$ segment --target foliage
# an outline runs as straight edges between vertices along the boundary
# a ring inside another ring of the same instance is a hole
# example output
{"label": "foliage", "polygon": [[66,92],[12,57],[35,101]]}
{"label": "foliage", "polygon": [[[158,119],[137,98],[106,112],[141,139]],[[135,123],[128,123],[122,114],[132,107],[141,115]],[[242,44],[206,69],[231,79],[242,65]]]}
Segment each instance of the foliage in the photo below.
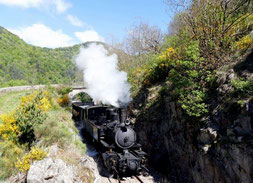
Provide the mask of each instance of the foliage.
{"label": "foliage", "polygon": [[0,137],[2,137],[2,139],[8,141],[6,140],[10,140],[16,142],[17,142],[17,138],[20,132],[20,130],[17,124],[17,122],[14,116],[14,113],[9,113],[11,114],[2,114],[0,117],[1,121],[2,119],[2,124],[0,124]]}
{"label": "foliage", "polygon": [[[208,112],[208,105],[205,103],[207,98],[205,90],[200,89],[206,87],[209,83],[213,82],[214,73],[206,69],[201,68],[201,64],[205,61],[200,55],[199,42],[197,41],[187,41],[182,44],[177,45],[179,39],[170,39],[169,44],[171,45],[153,60],[153,61],[136,70],[143,73],[142,85],[148,87],[159,82],[169,81],[170,85],[168,88],[170,93],[174,98],[178,100],[186,114],[190,116],[201,117],[199,116],[203,115]],[[177,46],[176,48],[171,47],[172,45]],[[166,91],[161,93],[166,94]]]}
{"label": "foliage", "polygon": [[21,145],[10,140],[0,140],[0,168],[1,166],[0,173],[0,179],[9,177],[13,172],[17,158],[21,157],[24,152],[26,148],[25,146]]}
{"label": "foliage", "polygon": [[58,104],[63,107],[64,106],[68,106],[69,104],[69,99],[67,94],[64,94],[64,95],[57,99]]}
{"label": "foliage", "polygon": [[[253,29],[253,5],[252,1],[238,0],[223,0],[219,1],[213,0],[204,0],[196,1],[192,0],[188,1],[174,0],[175,1],[167,0],[172,5],[174,9],[180,7],[180,11],[171,24],[171,30],[178,36],[183,34],[192,40],[198,40],[201,55],[205,58],[205,67],[209,67],[213,69],[216,69],[230,61],[229,56],[235,52],[230,49],[239,47],[244,48],[249,44],[248,36]],[[240,39],[246,37],[242,40]],[[236,47],[235,44],[238,44]]]}
{"label": "foliage", "polygon": [[240,79],[233,79],[232,81],[232,85],[235,90],[235,92],[240,93],[252,93],[253,91],[253,79],[247,80],[245,82],[245,80],[238,78]]}
{"label": "foliage", "polygon": [[19,171],[26,172],[29,170],[32,163],[33,162],[37,160],[41,160],[45,158],[47,155],[47,151],[46,153],[43,149],[36,146],[35,146],[31,148],[30,152],[24,155],[22,159],[18,159],[16,163],[15,162],[15,167],[18,168]]}
{"label": "foliage", "polygon": [[82,93],[78,93],[76,97],[75,95],[76,98],[80,100],[80,101],[84,103],[87,102],[92,102],[93,101],[91,97],[86,93],[84,92],[80,92]]}
{"label": "foliage", "polygon": [[190,117],[191,116],[199,117],[204,114],[208,112],[207,108],[207,104],[205,102],[205,94],[203,91],[197,90],[193,90],[192,92],[188,92],[186,95],[183,93],[180,94],[180,98],[179,102],[182,106],[182,107]]}
{"label": "foliage", "polygon": [[236,42],[235,47],[236,45],[236,49],[241,50],[246,50],[251,47],[253,48],[253,33],[251,36],[250,34],[243,37],[243,38]]}
{"label": "foliage", "polygon": [[31,95],[24,97],[21,98],[21,103],[16,114],[16,119],[20,130],[19,141],[22,143],[28,143],[30,144],[35,140],[34,129],[38,124],[42,123],[45,119],[46,117],[44,113],[50,109],[51,105],[47,97],[48,93],[47,91],[41,92],[43,91],[36,91],[31,94]]}
{"label": "foliage", "polygon": [[61,95],[63,95],[67,94],[72,91],[72,88],[70,87],[62,86],[58,88],[57,89],[57,93]]}
{"label": "foliage", "polygon": [[[20,103],[15,111],[1,116],[0,125],[0,129],[1,133],[0,138],[0,179],[7,178],[12,174],[16,173],[16,171],[22,171],[27,172],[30,166],[33,161],[42,159],[46,156],[46,152],[33,144],[35,143],[29,140],[25,142],[19,138],[23,132],[20,127],[21,122],[27,129],[32,128],[29,132],[33,132],[34,139],[39,142],[40,146],[46,147],[57,144],[60,149],[59,153],[63,152],[68,159],[73,159],[72,155],[75,155],[77,159],[85,153],[87,147],[82,142],[78,135],[78,131],[75,126],[71,118],[71,114],[65,108],[61,108],[56,102],[56,100],[59,96],[57,90],[49,87],[47,91],[41,92],[43,91],[27,92],[31,94],[24,97],[22,97],[26,92],[20,93],[18,92],[9,94],[9,96],[17,99],[16,95],[22,98],[16,101]],[[43,119],[43,121],[36,121],[32,116],[34,115],[39,118]],[[33,126],[29,125],[28,119],[37,124]],[[24,122],[20,121],[20,115],[23,115]],[[66,149],[70,149],[72,153],[66,152],[65,154]],[[52,105],[58,106],[52,109]]]}

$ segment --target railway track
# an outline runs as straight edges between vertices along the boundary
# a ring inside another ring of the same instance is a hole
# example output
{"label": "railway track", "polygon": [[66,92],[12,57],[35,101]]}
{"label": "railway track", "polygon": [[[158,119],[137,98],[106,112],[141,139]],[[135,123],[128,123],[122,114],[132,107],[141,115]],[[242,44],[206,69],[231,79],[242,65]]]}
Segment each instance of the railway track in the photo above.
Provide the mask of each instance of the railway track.
{"label": "railway track", "polygon": [[140,177],[136,176],[132,176],[135,178],[141,183],[143,183],[145,182],[141,180]]}
{"label": "railway track", "polygon": [[145,181],[144,181],[138,176],[133,176],[130,178],[123,179],[117,178],[118,179],[110,178],[109,177],[107,178],[109,183],[145,183]]}

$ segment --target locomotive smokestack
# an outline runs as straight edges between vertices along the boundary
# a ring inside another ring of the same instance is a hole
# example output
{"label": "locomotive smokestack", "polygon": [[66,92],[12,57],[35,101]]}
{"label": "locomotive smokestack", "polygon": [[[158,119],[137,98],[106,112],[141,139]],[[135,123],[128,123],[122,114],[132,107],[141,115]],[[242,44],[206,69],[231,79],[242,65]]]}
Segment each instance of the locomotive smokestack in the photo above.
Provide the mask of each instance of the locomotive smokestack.
{"label": "locomotive smokestack", "polygon": [[120,123],[124,123],[126,119],[127,115],[126,110],[126,108],[119,108],[119,117]]}

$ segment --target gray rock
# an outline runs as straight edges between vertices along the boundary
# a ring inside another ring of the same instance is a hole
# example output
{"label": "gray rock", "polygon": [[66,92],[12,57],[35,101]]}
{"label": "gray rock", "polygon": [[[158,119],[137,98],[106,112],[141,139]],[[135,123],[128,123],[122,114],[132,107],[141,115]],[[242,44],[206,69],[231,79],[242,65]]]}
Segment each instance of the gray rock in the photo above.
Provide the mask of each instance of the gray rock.
{"label": "gray rock", "polygon": [[201,143],[204,143],[205,144],[213,142],[216,139],[217,135],[217,131],[210,127],[203,129],[200,130],[200,133],[198,137],[198,141]]}
{"label": "gray rock", "polygon": [[71,182],[75,183],[82,182],[77,178],[76,171],[76,167],[68,165],[65,163],[60,159],[44,158],[46,159],[44,159],[40,161],[35,161],[28,172],[27,179],[27,183],[73,183]]}

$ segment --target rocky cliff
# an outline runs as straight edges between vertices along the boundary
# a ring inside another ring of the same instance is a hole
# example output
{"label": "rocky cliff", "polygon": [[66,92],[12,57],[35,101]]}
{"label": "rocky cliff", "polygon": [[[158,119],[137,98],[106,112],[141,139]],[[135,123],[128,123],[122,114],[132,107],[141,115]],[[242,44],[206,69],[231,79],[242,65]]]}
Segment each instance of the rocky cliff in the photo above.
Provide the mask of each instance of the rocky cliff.
{"label": "rocky cliff", "polygon": [[248,80],[253,78],[253,52],[242,62],[228,66],[224,71],[220,70],[217,74],[217,86],[209,91],[212,97],[209,103],[209,113],[200,119],[191,119],[185,114],[177,100],[171,97],[169,93],[160,95],[161,84],[151,88],[143,88],[136,96],[132,105],[132,115],[138,135],[144,149],[148,152],[150,163],[166,175],[168,182],[192,182],[201,183],[222,182],[227,183],[238,182],[249,183],[253,182],[253,136],[252,132],[253,124],[253,101],[252,90],[246,95],[235,94],[231,95],[231,93],[235,93],[231,82],[236,78],[243,77]]}

